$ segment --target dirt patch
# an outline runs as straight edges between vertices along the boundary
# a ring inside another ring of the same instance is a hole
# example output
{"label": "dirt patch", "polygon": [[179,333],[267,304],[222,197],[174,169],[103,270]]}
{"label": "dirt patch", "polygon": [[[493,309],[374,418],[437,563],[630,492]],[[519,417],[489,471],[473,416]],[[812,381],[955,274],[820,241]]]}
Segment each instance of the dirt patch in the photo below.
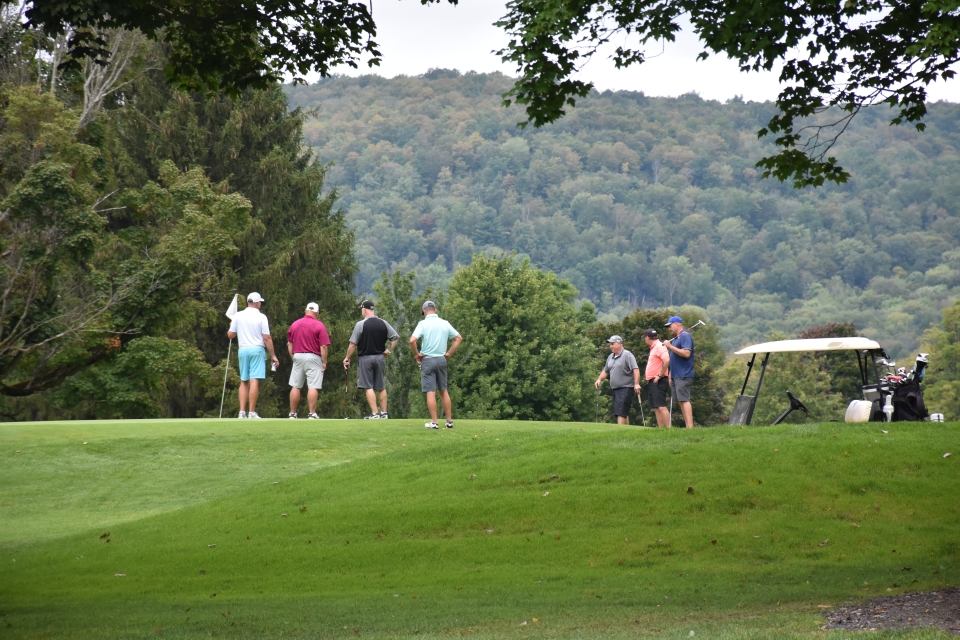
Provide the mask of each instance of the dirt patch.
{"label": "dirt patch", "polygon": [[838,629],[855,631],[920,627],[933,627],[960,636],[960,586],[948,589],[899,595],[873,599],[860,605],[840,608],[826,613],[827,624],[822,629]]}

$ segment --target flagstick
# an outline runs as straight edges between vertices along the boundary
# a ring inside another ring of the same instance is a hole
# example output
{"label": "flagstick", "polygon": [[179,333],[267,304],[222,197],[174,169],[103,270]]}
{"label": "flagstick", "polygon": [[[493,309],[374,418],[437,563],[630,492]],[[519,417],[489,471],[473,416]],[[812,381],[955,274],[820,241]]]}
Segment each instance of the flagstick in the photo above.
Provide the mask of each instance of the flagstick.
{"label": "flagstick", "polygon": [[223,388],[220,411],[220,417],[222,420],[222,413],[225,395],[225,388],[226,384],[229,365],[230,355],[232,347],[232,339],[230,339],[228,349],[228,353],[227,362],[225,368],[225,372]]}

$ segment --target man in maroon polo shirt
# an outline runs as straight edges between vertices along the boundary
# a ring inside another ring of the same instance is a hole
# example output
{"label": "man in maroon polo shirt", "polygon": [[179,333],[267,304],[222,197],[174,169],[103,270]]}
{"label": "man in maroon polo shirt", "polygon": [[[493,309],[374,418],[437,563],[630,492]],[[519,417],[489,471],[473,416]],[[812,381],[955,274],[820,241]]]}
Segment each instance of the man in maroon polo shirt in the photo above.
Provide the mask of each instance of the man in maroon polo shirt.
{"label": "man in maroon polo shirt", "polygon": [[322,386],[323,373],[325,369],[330,341],[326,327],[318,318],[319,308],[316,303],[312,302],[307,305],[304,317],[296,321],[290,326],[287,336],[287,348],[293,362],[289,383],[291,387],[289,419],[296,419],[302,386],[306,381],[308,388],[308,404],[309,410],[308,419],[319,419],[316,410],[319,390]]}

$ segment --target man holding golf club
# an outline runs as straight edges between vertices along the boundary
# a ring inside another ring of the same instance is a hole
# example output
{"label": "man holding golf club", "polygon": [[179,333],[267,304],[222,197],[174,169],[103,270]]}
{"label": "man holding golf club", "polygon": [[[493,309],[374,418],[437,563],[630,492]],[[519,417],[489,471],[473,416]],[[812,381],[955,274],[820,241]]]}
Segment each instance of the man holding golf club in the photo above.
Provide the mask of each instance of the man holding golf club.
{"label": "man holding golf club", "polygon": [[[394,352],[400,336],[390,324],[376,316],[375,305],[372,300],[363,300],[360,309],[363,319],[356,323],[350,338],[349,344],[343,364],[345,370],[349,370],[352,356],[355,350],[359,353],[357,388],[363,388],[372,413],[363,419],[385,419],[389,418],[387,407],[388,396],[385,387],[385,357]],[[379,397],[379,412],[376,404]]]}
{"label": "man holding golf club", "polygon": [[672,397],[678,401],[686,428],[693,428],[694,424],[691,400],[691,392],[694,375],[694,344],[692,336],[689,331],[684,328],[682,318],[678,316],[671,316],[666,325],[674,336],[672,340],[664,341],[663,345],[670,351],[669,366],[670,384],[672,388]]}
{"label": "man holding golf club", "polygon": [[629,424],[629,410],[635,393],[640,394],[640,373],[637,361],[634,355],[623,347],[623,338],[618,335],[613,335],[607,341],[611,352],[606,361],[604,368],[595,382],[595,386],[598,391],[604,379],[610,378],[610,386],[613,392],[613,412],[617,417],[617,423],[623,425]]}
{"label": "man holding golf club", "polygon": [[670,416],[666,404],[666,400],[669,389],[669,353],[664,345],[658,338],[658,333],[653,327],[644,331],[644,339],[649,349],[649,353],[645,373],[645,377],[648,384],[648,395],[650,403],[654,410],[658,427],[670,427]]}

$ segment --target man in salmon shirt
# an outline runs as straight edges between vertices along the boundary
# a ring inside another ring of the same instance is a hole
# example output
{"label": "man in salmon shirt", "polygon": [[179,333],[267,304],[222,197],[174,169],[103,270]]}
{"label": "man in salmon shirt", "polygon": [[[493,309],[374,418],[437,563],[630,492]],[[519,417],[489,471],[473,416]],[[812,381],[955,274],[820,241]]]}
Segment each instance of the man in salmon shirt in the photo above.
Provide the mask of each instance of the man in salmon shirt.
{"label": "man in salmon shirt", "polygon": [[658,427],[668,427],[670,423],[670,418],[666,403],[667,392],[669,391],[669,354],[666,348],[659,340],[657,331],[651,328],[644,331],[644,338],[650,350],[645,370],[645,378],[648,383],[648,398],[656,416]]}

